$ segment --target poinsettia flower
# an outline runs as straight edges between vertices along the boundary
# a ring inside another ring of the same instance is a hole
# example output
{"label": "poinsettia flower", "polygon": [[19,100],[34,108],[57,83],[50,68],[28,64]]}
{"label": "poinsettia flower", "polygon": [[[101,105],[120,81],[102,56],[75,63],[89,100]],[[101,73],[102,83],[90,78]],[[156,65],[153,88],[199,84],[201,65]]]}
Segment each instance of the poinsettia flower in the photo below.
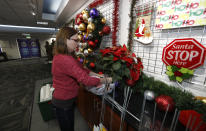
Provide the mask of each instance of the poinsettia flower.
{"label": "poinsettia flower", "polygon": [[113,61],[117,61],[119,58],[114,56],[113,59]]}
{"label": "poinsettia flower", "polygon": [[137,81],[139,78],[140,72],[138,71],[136,71],[132,69],[130,69],[130,74],[132,78],[132,80]]}
{"label": "poinsettia flower", "polygon": [[132,53],[132,57],[135,57],[136,59],[136,57],[135,53]]}
{"label": "poinsettia flower", "polygon": [[104,49],[99,51],[103,54],[101,55],[104,56],[112,51],[109,49]]}
{"label": "poinsettia flower", "polygon": [[127,48],[125,44],[124,43],[122,50],[121,48],[122,52],[126,52],[127,50]]}
{"label": "poinsettia flower", "polygon": [[121,50],[116,50],[118,51],[113,52],[114,55],[118,57],[120,57],[122,53]]}
{"label": "poinsettia flower", "polygon": [[131,64],[135,61],[131,58],[127,57],[121,57],[121,59],[129,63],[130,64]]}

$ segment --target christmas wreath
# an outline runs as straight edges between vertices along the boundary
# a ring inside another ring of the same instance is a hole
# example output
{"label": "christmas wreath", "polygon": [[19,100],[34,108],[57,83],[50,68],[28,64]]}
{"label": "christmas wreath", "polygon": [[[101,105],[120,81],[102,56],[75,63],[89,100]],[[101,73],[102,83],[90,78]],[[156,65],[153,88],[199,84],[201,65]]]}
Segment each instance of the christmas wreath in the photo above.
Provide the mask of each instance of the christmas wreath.
{"label": "christmas wreath", "polygon": [[106,20],[99,11],[95,8],[86,8],[80,13],[76,16],[75,23],[75,27],[78,31],[78,37],[80,41],[80,45],[79,50],[84,56],[86,56],[91,53],[95,50],[99,48],[101,43],[102,37],[104,35],[108,35],[111,31],[110,27],[107,25],[106,24]]}
{"label": "christmas wreath", "polygon": [[167,66],[167,70],[166,74],[168,75],[170,80],[181,82],[185,79],[187,79],[193,76],[194,70],[191,70],[187,68],[182,68],[184,67],[178,68],[177,66],[173,65],[171,66]]}

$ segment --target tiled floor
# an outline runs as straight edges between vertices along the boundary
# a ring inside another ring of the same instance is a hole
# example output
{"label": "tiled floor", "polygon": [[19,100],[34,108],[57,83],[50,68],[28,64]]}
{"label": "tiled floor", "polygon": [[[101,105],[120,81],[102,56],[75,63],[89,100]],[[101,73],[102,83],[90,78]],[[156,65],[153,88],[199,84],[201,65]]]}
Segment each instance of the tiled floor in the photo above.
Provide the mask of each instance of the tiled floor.
{"label": "tiled floor", "polygon": [[[40,80],[36,82],[35,91],[35,96],[33,106],[32,116],[31,123],[30,131],[60,131],[58,124],[56,120],[56,119],[48,121],[49,122],[44,122],[40,113],[40,111],[37,102],[38,102],[37,100],[39,91],[42,84],[47,82],[51,81],[51,78],[43,80]],[[82,117],[77,108],[75,110],[75,131],[89,131],[91,130],[88,126],[86,122]]]}

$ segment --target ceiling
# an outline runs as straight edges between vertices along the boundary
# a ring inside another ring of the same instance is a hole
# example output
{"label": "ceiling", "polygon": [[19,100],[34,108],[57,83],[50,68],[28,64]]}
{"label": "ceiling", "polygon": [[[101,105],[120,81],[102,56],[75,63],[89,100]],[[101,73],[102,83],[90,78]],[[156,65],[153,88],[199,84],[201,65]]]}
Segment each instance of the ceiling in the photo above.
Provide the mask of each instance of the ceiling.
{"label": "ceiling", "polygon": [[[0,13],[0,25],[7,25],[26,26],[38,27],[51,28],[58,28],[65,24],[66,20],[72,16],[79,8],[85,4],[88,0],[66,0],[66,5],[55,21],[49,20],[43,20],[42,17],[43,3],[45,2],[42,0],[0,0],[0,6],[1,4]],[[22,32],[12,31],[4,31],[0,30],[0,38],[4,38],[17,37],[21,36]],[[54,34],[52,33],[41,33],[35,32],[37,33],[31,33],[31,37],[32,36],[39,37],[44,37],[41,35],[50,36]],[[48,23],[48,25],[37,25],[37,21],[49,22]],[[31,15],[33,11],[37,15]],[[30,33],[30,32],[24,32],[26,33]]]}

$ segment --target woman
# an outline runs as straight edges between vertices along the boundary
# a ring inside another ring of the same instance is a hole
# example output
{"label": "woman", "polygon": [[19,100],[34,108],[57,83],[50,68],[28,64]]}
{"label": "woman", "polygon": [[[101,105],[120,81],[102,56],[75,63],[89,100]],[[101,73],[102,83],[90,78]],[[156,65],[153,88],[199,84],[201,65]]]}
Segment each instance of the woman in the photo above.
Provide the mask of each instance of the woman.
{"label": "woman", "polygon": [[53,85],[55,89],[53,95],[52,101],[61,130],[62,131],[73,131],[74,129],[74,103],[78,94],[79,83],[81,83],[85,85],[86,86],[97,86],[102,83],[108,82],[112,83],[112,78],[97,78],[89,76],[92,75],[97,75],[97,74],[86,69],[76,60],[75,55],[75,51],[78,47],[79,42],[78,37],[77,31],[72,28],[68,27],[64,27],[59,30],[59,31],[57,35],[56,40],[55,54],[52,65]]}

